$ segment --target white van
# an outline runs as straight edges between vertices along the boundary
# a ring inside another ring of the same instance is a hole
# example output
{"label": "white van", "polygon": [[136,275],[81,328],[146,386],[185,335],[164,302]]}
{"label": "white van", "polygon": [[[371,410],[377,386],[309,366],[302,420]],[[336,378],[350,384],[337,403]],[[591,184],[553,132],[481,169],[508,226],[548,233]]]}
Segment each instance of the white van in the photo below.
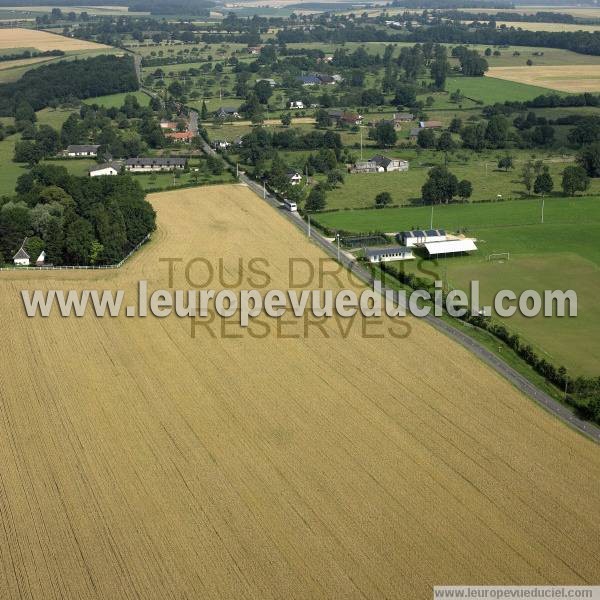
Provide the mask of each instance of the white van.
{"label": "white van", "polygon": [[291,212],[296,212],[297,210],[297,204],[294,202],[284,199],[284,202],[285,208]]}

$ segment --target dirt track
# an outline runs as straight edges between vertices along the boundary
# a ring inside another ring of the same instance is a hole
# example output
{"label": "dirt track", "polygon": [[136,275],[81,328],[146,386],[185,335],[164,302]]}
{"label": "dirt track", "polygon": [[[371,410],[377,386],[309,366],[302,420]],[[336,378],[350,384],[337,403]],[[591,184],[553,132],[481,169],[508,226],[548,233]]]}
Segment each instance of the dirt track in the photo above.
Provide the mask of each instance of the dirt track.
{"label": "dirt track", "polygon": [[[275,339],[275,329],[264,339],[214,339],[199,330],[193,340],[187,318],[25,319],[18,294],[22,288],[124,288],[131,294],[138,279],[148,279],[151,288],[168,287],[163,257],[225,259],[226,277],[235,279],[238,258],[268,257],[271,288],[286,287],[288,257],[306,257],[315,263],[321,255],[301,234],[241,185],[162,193],[151,197],[160,218],[154,241],[119,272],[0,273],[0,363],[0,598],[80,599],[281,598],[430,598],[433,583],[571,583],[598,582],[600,460],[596,446],[558,422],[445,337],[414,319],[408,339],[365,339],[355,327],[345,340],[331,321],[326,326],[330,339],[316,333],[307,339]],[[188,288],[178,267],[174,287]],[[284,333],[297,333],[302,328],[287,326]]]}

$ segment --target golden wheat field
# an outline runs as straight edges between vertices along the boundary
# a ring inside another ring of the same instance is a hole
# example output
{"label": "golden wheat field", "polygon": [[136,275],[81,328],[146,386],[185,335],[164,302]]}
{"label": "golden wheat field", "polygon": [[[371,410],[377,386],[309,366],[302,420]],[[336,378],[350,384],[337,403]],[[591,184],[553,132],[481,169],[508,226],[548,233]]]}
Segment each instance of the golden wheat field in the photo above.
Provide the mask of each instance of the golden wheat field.
{"label": "golden wheat field", "polygon": [[525,30],[532,31],[568,32],[577,31],[596,31],[600,30],[600,25],[590,25],[574,23],[544,23],[544,22],[498,21],[497,26],[505,25],[507,27],[512,27]]}
{"label": "golden wheat field", "polygon": [[513,81],[561,91],[574,93],[583,92],[595,92],[600,91],[600,66],[596,65],[533,66],[513,67],[491,67],[485,76]]}
{"label": "golden wheat field", "polygon": [[38,30],[19,28],[5,28],[1,30],[0,41],[0,49],[34,48],[40,51],[58,50],[73,51],[108,48],[109,46],[85,40],[76,39]]}
{"label": "golden wheat field", "polygon": [[[200,327],[193,339],[188,318],[26,318],[20,300],[20,289],[122,289],[133,295],[138,279],[148,279],[150,290],[169,287],[164,258],[223,260],[226,283],[234,286],[242,265],[255,256],[268,259],[269,288],[287,288],[289,257],[305,257],[314,265],[324,256],[283,218],[241,185],[161,193],[150,197],[158,213],[158,229],[150,243],[119,271],[0,273],[0,577],[1,600],[242,599],[430,599],[433,584],[596,583],[600,576],[600,457],[598,447],[539,408],[460,347],[419,321],[411,320],[412,332],[406,339],[366,337],[354,326],[344,338],[332,319],[304,338],[302,323],[279,322],[280,333],[297,339],[278,337],[274,320],[266,337],[225,338]],[[174,288],[187,288],[182,263],[175,269]],[[368,335],[380,335],[390,322],[368,326]],[[227,335],[239,335],[239,328],[226,326]],[[189,270],[195,281],[201,272]]]}

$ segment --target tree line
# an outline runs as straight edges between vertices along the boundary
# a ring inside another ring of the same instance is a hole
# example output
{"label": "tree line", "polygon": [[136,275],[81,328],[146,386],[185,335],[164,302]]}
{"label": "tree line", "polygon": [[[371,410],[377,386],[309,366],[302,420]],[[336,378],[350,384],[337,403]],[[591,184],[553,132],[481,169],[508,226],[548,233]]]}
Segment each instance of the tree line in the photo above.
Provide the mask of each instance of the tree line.
{"label": "tree line", "polygon": [[86,99],[92,97],[137,90],[138,84],[132,56],[101,55],[96,57],[81,60],[63,61],[43,66],[27,71],[18,81],[0,85],[0,116],[13,116],[17,119],[20,106],[26,106],[35,111],[40,110],[53,104],[75,99]]}
{"label": "tree line", "polygon": [[155,213],[152,207],[145,199],[145,193],[138,182],[128,175],[92,178],[71,176],[64,167],[46,164],[37,166],[18,178],[15,196],[0,199],[0,263],[10,261],[26,237],[26,250],[34,261],[43,249],[46,253],[46,262],[59,265],[115,264],[123,258],[155,228]]}

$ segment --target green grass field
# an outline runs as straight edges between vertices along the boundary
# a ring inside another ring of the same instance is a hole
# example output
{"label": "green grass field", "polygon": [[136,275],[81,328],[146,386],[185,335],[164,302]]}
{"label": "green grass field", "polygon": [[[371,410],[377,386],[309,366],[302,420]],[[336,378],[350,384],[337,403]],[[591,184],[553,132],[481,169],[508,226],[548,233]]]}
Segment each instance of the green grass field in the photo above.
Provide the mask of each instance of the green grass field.
{"label": "green grass field", "polygon": [[136,92],[121,93],[95,97],[85,100],[84,103],[89,104],[96,104],[105,108],[119,108],[123,105],[125,97],[128,95],[132,95],[136,97],[141,106],[147,106],[150,101],[150,97],[143,92],[139,91],[134,91]]}
{"label": "green grass field", "polygon": [[[552,90],[545,88],[523,84],[515,82],[487,77],[452,77],[447,79],[446,86],[447,91],[451,93],[459,89],[463,95],[469,98],[481,101],[487,105],[508,100],[523,101],[530,100],[540,95],[552,93]],[[560,94],[560,92],[553,92]]]}
{"label": "green grass field", "polygon": [[[413,149],[394,149],[384,151],[368,146],[363,151],[363,157],[367,158],[377,153],[408,160],[410,164],[409,172],[354,174],[346,174],[343,185],[327,192],[327,209],[367,208],[374,206],[374,199],[378,193],[386,191],[391,194],[393,204],[408,205],[420,202],[422,185],[425,183],[430,166],[444,163],[443,154]],[[519,199],[526,196],[526,189],[521,180],[520,172],[525,161],[531,157],[531,152],[510,150],[515,164],[515,169],[505,172],[497,168],[498,159],[505,154],[502,150],[477,153],[465,151],[449,156],[447,167],[459,180],[466,179],[472,182],[473,192],[471,199],[476,201],[496,199],[499,194],[505,199]],[[542,159],[548,167],[554,182],[555,194],[560,195],[560,186],[563,169],[572,163],[572,157],[552,156],[537,154],[535,159]],[[590,193],[600,193],[600,180],[591,180]],[[291,165],[294,153],[285,157]],[[359,156],[359,152],[354,149],[353,153]],[[459,155],[467,160],[459,160]]]}
{"label": "green grass field", "polygon": [[[433,212],[433,226],[451,231],[463,230],[477,239],[478,251],[472,255],[422,262],[401,263],[407,270],[436,273],[439,279],[449,280],[451,287],[468,290],[470,280],[480,280],[482,301],[488,303],[499,289],[511,289],[518,293],[523,290],[572,289],[578,293],[578,318],[526,318],[518,315],[506,321],[507,326],[519,334],[555,364],[563,364],[574,374],[598,375],[600,370],[597,358],[600,353],[600,306],[597,301],[600,290],[600,203],[600,197],[583,197],[572,199],[545,199],[545,224],[541,224],[541,199],[480,204],[436,206]],[[329,227],[358,232],[376,231],[394,232],[413,228],[430,227],[431,207],[358,211],[345,211],[315,215],[312,219]],[[488,254],[510,251],[510,262],[487,262]]]}

